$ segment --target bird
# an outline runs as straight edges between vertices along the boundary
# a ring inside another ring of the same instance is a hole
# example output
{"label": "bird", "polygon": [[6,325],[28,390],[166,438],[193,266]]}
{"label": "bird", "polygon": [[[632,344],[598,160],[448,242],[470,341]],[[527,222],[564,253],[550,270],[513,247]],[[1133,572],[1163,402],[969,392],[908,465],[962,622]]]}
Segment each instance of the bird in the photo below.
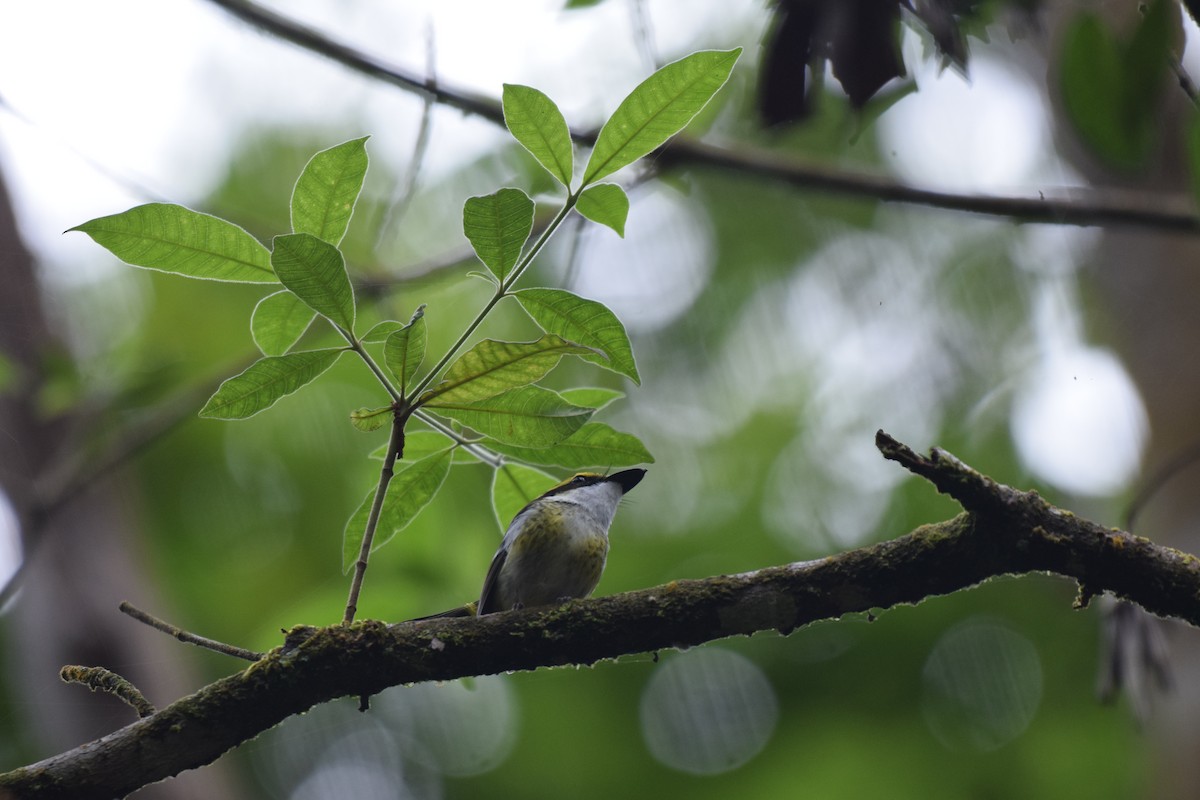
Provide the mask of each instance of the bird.
{"label": "bird", "polygon": [[488,569],[478,601],[414,621],[446,617],[479,616],[520,608],[543,606],[590,595],[600,580],[608,552],[608,531],[622,498],[640,482],[646,473],[646,469],[634,468],[611,474],[579,473],[552,488],[522,508],[510,523]]}

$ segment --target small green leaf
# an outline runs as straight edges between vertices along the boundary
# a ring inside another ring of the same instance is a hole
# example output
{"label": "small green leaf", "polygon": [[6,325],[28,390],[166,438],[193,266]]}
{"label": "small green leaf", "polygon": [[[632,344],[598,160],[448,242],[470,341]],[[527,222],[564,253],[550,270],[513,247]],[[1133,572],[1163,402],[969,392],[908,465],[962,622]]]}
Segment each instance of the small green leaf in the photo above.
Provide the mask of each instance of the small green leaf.
{"label": "small green leaf", "polygon": [[503,281],[520,259],[522,248],[531,231],[534,217],[534,203],[524,192],[517,189],[505,188],[491,195],[469,198],[464,205],[463,217],[464,231],[478,257],[499,280]]}
{"label": "small green leaf", "polygon": [[376,324],[365,334],[361,337],[360,341],[364,343],[377,343],[385,341],[390,334],[405,327],[405,324],[395,320],[385,320]]}
{"label": "small green leaf", "polygon": [[582,185],[587,186],[615,172],[654,150],[686,126],[703,108],[727,80],[741,52],[741,47],[728,51],[702,51],[692,54],[661,68],[636,87],[622,102],[601,130],[585,170]]}
{"label": "small green leaf", "polygon": [[270,356],[260,359],[238,375],[227,379],[199,412],[201,417],[221,419],[241,419],[249,417],[271,406],[279,399],[294,392],[327,370],[344,350],[339,348],[311,351],[301,351],[279,356]]}
{"label": "small green leaf", "polygon": [[135,266],[201,279],[231,282],[273,283],[278,280],[272,270],[269,253],[260,242],[243,229],[225,220],[176,205],[154,203],[136,207],[118,214],[97,218],[70,229],[83,232],[125,262]]}
{"label": "small green leaf", "polygon": [[581,357],[626,376],[640,385],[640,379],[628,337],[623,325],[613,312],[599,302],[585,299],[565,290],[546,288],[521,289],[513,293],[527,313],[545,330],[566,339],[600,351],[605,355],[589,354]]}
{"label": "small green leaf", "polygon": [[533,447],[547,447],[567,438],[586,423],[594,410],[569,404],[555,392],[536,386],[525,386],[473,403],[449,403],[440,398],[429,403],[428,407],[498,441]]}
{"label": "small green leaf", "polygon": [[401,394],[405,394],[409,383],[422,363],[425,354],[427,337],[425,321],[423,317],[425,305],[421,305],[413,315],[409,323],[389,335],[384,343],[384,358],[386,366],[399,383]]}
{"label": "small green leaf", "polygon": [[569,188],[573,170],[573,146],[568,126],[561,112],[553,101],[539,90],[526,86],[511,84],[503,84],[502,100],[505,123],[516,140],[535,157],[540,164],[563,185]]}
{"label": "small green leaf", "polygon": [[495,471],[493,478],[492,497],[494,511],[501,530],[505,530],[516,515],[526,505],[559,483],[559,479],[535,468],[514,464],[507,464]]}
{"label": "small green leaf", "polygon": [[590,467],[619,467],[654,462],[653,458],[644,445],[636,436],[616,430],[604,423],[588,422],[568,438],[548,448],[536,448],[522,447],[489,440],[482,442],[485,446],[501,454],[529,463],[578,470]]}
{"label": "small green leaf", "polygon": [[[423,458],[396,473],[389,483],[384,499],[371,548],[372,553],[388,542],[414,519],[433,498],[444,482],[451,465],[452,446]],[[343,571],[347,573],[358,559],[376,490],[371,490],[347,523],[343,539]]]}
{"label": "small green leaf", "polygon": [[594,355],[594,351],[549,333],[534,342],[513,343],[487,339],[480,341],[450,366],[442,381],[422,395],[420,402],[425,405],[437,399],[437,404],[450,403],[460,404],[486,399],[511,389],[538,381],[553,369],[564,355]]}
{"label": "small green leaf", "polygon": [[598,387],[580,387],[561,391],[560,395],[569,402],[581,406],[598,410],[602,409],[617,400],[622,398],[626,395],[621,391]]}
{"label": "small green leaf", "polygon": [[274,237],[271,262],[281,282],[311,308],[348,332],[352,332],[355,318],[355,305],[353,289],[347,273],[343,256],[337,247],[310,234],[302,233]]}
{"label": "small green leaf", "polygon": [[594,222],[608,226],[623,238],[625,225],[630,205],[628,196],[619,185],[608,183],[591,185],[581,193],[575,209],[586,218]]}
{"label": "small green leaf", "polygon": [[391,413],[393,410],[391,406],[385,406],[376,408],[361,408],[352,412],[350,416],[352,425],[357,429],[364,432],[373,432],[388,424],[393,417]]}
{"label": "small green leaf", "polygon": [[305,167],[295,185],[291,200],[291,220],[293,233],[308,233],[335,246],[339,244],[344,236],[361,190],[368,167],[368,158],[365,147],[367,136],[335,146],[315,154]]}
{"label": "small green leaf", "polygon": [[261,299],[254,309],[251,320],[251,330],[254,341],[264,355],[283,355],[300,339],[315,317],[315,313],[295,295],[286,289],[269,295]]}

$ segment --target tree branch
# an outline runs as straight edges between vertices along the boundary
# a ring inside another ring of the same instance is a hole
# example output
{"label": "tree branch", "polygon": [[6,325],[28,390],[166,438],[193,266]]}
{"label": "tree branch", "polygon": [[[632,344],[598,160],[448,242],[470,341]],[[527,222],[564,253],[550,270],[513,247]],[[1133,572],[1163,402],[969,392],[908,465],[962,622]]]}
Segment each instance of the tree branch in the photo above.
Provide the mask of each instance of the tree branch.
{"label": "tree branch", "polygon": [[126,601],[122,601],[118,607],[119,611],[144,624],[183,642],[226,655],[253,662],[261,660],[264,654],[214,640],[189,632],[156,617],[134,606]]}
{"label": "tree branch", "polygon": [[371,621],[321,628],[297,627],[264,659],[102,739],[0,776],[0,791],[24,798],[110,798],[203,764],[294,714],[337,697],[370,695],[396,685],[569,664],[587,664],[628,654],[695,645],[730,636],[772,629],[785,634],[809,623],[923,600],[972,587],[995,576],[1049,571],[1079,581],[1084,598],[1107,590],[1154,613],[1200,625],[1200,560],[1116,529],[1105,528],[1050,505],[1034,492],[1023,492],[993,481],[939,449],[923,457],[880,431],[876,443],[882,452],[959,501],[967,511],[952,519],[921,527],[898,539],[824,558],[736,575],[677,581],[650,589],[540,609],[528,609],[476,618],[443,618],[394,624]]}
{"label": "tree branch", "polygon": [[[1166,199],[1161,192],[1149,193],[1113,190],[1073,189],[1039,193],[1034,197],[956,194],[910,186],[886,176],[824,166],[738,143],[718,148],[678,137],[651,157],[661,166],[708,167],[775,180],[803,189],[1008,218],[1023,222],[1041,222],[1084,226],[1118,224],[1194,233],[1200,232],[1200,221],[1188,196],[1181,193]],[[500,101],[439,82],[434,86],[420,76],[383,61],[248,0],[208,0],[239,19],[362,74],[504,127],[502,107]],[[574,141],[588,145],[595,142],[596,131],[570,130]]]}

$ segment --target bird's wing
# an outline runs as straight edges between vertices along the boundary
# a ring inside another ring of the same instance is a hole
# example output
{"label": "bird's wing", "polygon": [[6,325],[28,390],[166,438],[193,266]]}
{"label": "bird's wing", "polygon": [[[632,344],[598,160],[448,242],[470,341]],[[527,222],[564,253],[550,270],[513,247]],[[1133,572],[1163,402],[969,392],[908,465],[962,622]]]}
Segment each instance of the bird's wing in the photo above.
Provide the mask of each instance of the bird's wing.
{"label": "bird's wing", "polygon": [[496,606],[498,599],[494,596],[498,577],[507,558],[508,552],[508,547],[501,547],[496,553],[492,561],[484,581],[477,610],[478,615],[507,610]]}

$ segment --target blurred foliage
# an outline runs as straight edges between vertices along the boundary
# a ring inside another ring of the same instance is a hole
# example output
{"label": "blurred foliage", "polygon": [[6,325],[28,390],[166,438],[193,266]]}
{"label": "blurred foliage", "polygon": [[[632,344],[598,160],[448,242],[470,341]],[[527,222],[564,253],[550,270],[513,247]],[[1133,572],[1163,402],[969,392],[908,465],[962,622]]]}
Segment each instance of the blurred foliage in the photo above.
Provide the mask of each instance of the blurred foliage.
{"label": "blurred foliage", "polygon": [[1162,135],[1156,117],[1168,84],[1164,80],[1172,60],[1178,59],[1171,51],[1172,41],[1181,38],[1178,32],[1181,24],[1179,6],[1167,0],[1156,0],[1145,5],[1144,15],[1126,42],[1119,42],[1100,16],[1092,13],[1081,14],[1071,25],[1064,44],[1062,75],[1062,94],[1070,119],[1082,138],[1097,156],[1111,165],[1131,171],[1145,164],[1152,150],[1162,148]]}
{"label": "blurred foliage", "polygon": [[[643,388],[584,364],[567,368],[570,379],[629,393],[596,417],[642,436],[658,462],[617,518],[602,594],[783,563],[895,537],[924,522],[955,514],[956,506],[879,458],[870,442],[879,427],[922,449],[936,442],[1001,481],[1028,486],[1007,426],[1014,385],[1034,348],[1032,298],[1045,278],[1013,255],[1034,233],[1010,224],[812,194],[714,170],[696,170],[633,189],[625,242],[599,228],[555,243],[523,285],[563,285],[586,296],[597,286],[631,330]],[[737,769],[708,777],[678,773],[652,758],[643,737],[639,706],[655,672],[688,652],[631,657],[593,667],[501,676],[511,707],[505,735],[512,754],[481,774],[442,777],[395,729],[396,774],[413,796],[607,798],[616,793],[726,797],[1131,797],[1148,783],[1149,749],[1122,708],[1098,708],[1093,693],[1098,613],[1071,611],[1073,586],[1047,578],[1006,579],[915,607],[709,646],[742,654],[762,670],[774,692],[779,718],[762,752]],[[194,419],[154,444],[136,463],[138,498],[150,560],[176,614],[171,622],[208,636],[264,651],[280,643],[280,628],[340,620],[348,583],[341,570],[341,530],[379,468],[365,456],[383,443],[386,432],[362,433],[349,422],[351,410],[380,405],[379,390],[356,364],[343,358],[308,391],[238,424]],[[534,162],[509,144],[424,181],[391,236],[377,243],[377,226],[400,178],[376,161],[345,245],[352,277],[386,282],[374,310],[364,307],[361,331],[377,318],[406,319],[424,302],[430,352],[442,352],[488,298],[488,286],[453,268],[412,276],[404,266],[465,251],[458,212],[465,197],[507,182],[525,186],[544,180]],[[372,563],[359,617],[397,620],[439,611],[474,598],[499,538],[486,467],[454,468],[441,495]],[[136,295],[138,325],[103,353],[124,385],[164,374],[179,387],[215,382],[255,354],[247,322],[262,289],[181,282],[156,274],[123,272],[111,291]],[[1030,642],[1041,666],[1041,696],[1029,727],[992,750],[947,747],[923,716],[925,663],[947,630],[983,617]],[[287,229],[290,185],[312,152],[359,133],[351,123],[326,129],[247,130],[204,210],[235,220],[259,237]],[[339,740],[390,720],[330,707],[290,721],[240,750],[250,796],[317,797],[311,774],[333,766]],[[830,85],[804,128],[767,135],[754,133],[752,86],[736,79],[713,130],[836,164],[879,165],[873,129],[848,144],[855,122],[847,98]],[[480,335],[532,339],[534,327],[514,303],[506,303],[480,329]],[[370,748],[359,747],[332,792],[368,780]],[[431,719],[471,725],[471,706],[444,704],[433,694]],[[312,758],[281,770],[282,736],[306,739]],[[210,678],[236,668],[225,660],[201,656]],[[325,328],[308,332],[302,347],[334,344]],[[132,400],[104,425],[144,411]],[[1102,520],[1114,510],[1099,501],[1088,510]],[[683,298],[672,314],[650,308]]]}

